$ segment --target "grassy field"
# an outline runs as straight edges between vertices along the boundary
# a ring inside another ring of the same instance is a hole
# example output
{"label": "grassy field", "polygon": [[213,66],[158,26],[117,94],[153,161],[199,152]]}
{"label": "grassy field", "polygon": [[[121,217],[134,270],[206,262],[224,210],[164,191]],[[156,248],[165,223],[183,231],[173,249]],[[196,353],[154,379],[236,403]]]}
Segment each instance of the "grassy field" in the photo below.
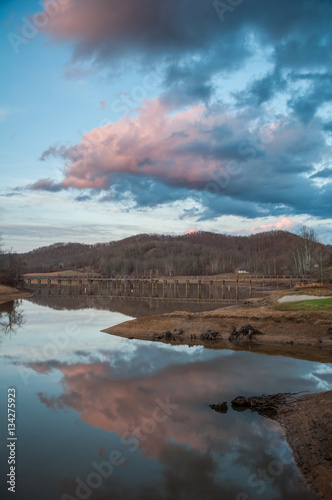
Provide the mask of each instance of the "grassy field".
{"label": "grassy field", "polygon": [[313,300],[305,300],[279,304],[274,307],[278,310],[289,311],[315,311],[324,310],[328,311],[329,309],[332,313],[332,297],[330,298],[321,299]]}
{"label": "grassy field", "polygon": [[308,288],[298,289],[295,291],[290,291],[284,294],[287,295],[305,295],[326,296],[332,296],[332,290],[330,287],[322,286],[312,288]]}

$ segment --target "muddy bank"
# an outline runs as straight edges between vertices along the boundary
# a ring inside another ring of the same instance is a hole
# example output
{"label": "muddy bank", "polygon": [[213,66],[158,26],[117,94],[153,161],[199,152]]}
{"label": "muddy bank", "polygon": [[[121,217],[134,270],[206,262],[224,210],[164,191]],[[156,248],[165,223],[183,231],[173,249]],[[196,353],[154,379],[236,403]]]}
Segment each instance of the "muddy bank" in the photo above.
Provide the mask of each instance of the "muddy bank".
{"label": "muddy bank", "polygon": [[[148,316],[125,322],[102,331],[118,336],[148,340],[169,341],[173,343],[182,342],[189,344],[200,344],[215,348],[224,348],[241,347],[245,344],[265,346],[300,347],[310,346],[311,350],[317,349],[326,351],[324,355],[327,361],[331,361],[332,335],[332,312],[291,312],[277,311],[265,306],[261,307],[233,307],[198,313],[176,312],[168,314]],[[250,338],[245,336],[230,339],[232,332],[241,330],[245,325],[250,325],[254,330],[258,330],[263,334],[259,335],[252,334]]]}
{"label": "muddy bank", "polygon": [[280,407],[276,418],[285,430],[287,440],[292,450],[296,462],[306,482],[319,497],[324,500],[332,500],[332,391],[302,396],[297,400]]}
{"label": "muddy bank", "polygon": [[22,290],[9,286],[4,285],[0,285],[0,304],[11,301],[16,299],[29,297],[31,296],[31,292],[26,291]]}

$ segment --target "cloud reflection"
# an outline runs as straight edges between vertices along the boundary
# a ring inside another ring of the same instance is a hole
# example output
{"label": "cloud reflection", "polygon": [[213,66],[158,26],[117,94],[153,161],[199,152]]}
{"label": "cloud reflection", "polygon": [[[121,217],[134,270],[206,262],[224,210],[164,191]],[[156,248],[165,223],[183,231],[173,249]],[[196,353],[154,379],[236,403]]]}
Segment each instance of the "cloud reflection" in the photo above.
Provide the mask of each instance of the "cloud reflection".
{"label": "cloud reflection", "polygon": [[[247,412],[239,414],[230,410],[227,415],[220,415],[208,409],[208,403],[230,400],[238,394],[248,395],[285,390],[303,390],[303,363],[281,358],[277,361],[283,377],[267,378],[275,359],[246,353],[233,353],[228,356],[218,356],[212,359],[183,364],[171,363],[165,367],[144,373],[119,353],[119,358],[113,367],[108,361],[69,364],[52,361],[42,363],[34,362],[29,364],[30,368],[47,375],[55,369],[62,373],[62,390],[60,395],[51,397],[44,393],[39,393],[40,402],[54,411],[69,409],[77,411],[83,421],[91,426],[118,435],[119,448],[126,457],[126,464],[115,472],[110,481],[104,483],[108,491],[99,490],[94,493],[98,500],[109,498],[152,499],[188,498],[193,499],[235,498],[242,491],[249,492],[251,498],[261,498],[256,495],[258,488],[248,483],[248,478],[277,458],[285,446],[284,438],[277,423]],[[265,493],[269,498],[296,499],[309,499],[314,497],[304,487],[294,464],[284,464],[282,474],[274,481],[265,483]],[[144,432],[153,419],[157,401],[168,402],[177,406],[164,421],[158,421],[151,432]],[[166,356],[165,351],[151,345],[151,349],[137,349],[136,358],[141,354],[141,363],[147,362],[147,356],[156,356],[154,362],[158,365],[158,357]],[[134,473],[133,484],[140,483],[132,490],[122,476],[127,475],[138,462],[143,474]],[[68,493],[74,488],[74,480],[64,482],[61,487]],[[306,387],[315,391],[315,381],[306,381]],[[133,435],[138,441],[138,446],[134,445]],[[169,354],[172,360],[172,349]]]}

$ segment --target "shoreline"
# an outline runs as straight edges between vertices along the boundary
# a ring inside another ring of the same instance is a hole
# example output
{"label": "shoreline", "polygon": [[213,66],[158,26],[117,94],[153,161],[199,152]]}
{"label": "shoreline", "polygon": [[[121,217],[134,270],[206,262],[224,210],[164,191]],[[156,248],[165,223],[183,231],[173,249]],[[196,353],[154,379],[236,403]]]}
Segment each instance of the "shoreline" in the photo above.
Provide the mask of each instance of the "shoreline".
{"label": "shoreline", "polygon": [[[272,309],[266,302],[261,306],[256,302],[245,305],[238,305],[206,312],[192,313],[181,311],[171,313],[147,316],[128,321],[102,330],[106,333],[130,339],[167,342],[172,344],[202,345],[207,348],[239,350],[248,349],[258,352],[296,357],[297,349],[301,359],[311,358],[311,361],[332,362],[332,336],[329,332],[332,325],[332,311],[282,311]],[[253,335],[250,340],[244,337],[230,341],[229,337],[233,329],[238,330],[247,324],[260,331],[263,335]],[[206,339],[209,331],[216,335],[213,340]]]}
{"label": "shoreline", "polygon": [[332,500],[332,434],[331,430],[332,414],[332,390],[324,392],[311,394],[299,397],[297,401],[290,402],[285,405],[280,407],[276,419],[284,430],[287,441],[292,451],[296,463],[304,479],[314,492],[323,500]]}
{"label": "shoreline", "polygon": [[0,285],[0,305],[4,304],[7,302],[9,302],[17,299],[26,298],[31,296],[31,292],[18,289],[17,288],[5,285]]}
{"label": "shoreline", "polygon": [[[106,333],[130,339],[167,342],[175,345],[186,344],[190,346],[201,345],[208,348],[217,349],[247,350],[267,355],[279,355],[331,364],[332,358],[332,336],[329,332],[332,327],[332,311],[323,311],[307,312],[303,311],[291,312],[271,309],[272,298],[262,306],[257,306],[257,302],[240,306],[234,306],[209,312],[197,313],[176,312],[168,314],[149,316],[125,322],[102,331]],[[286,439],[292,451],[296,463],[304,479],[313,492],[323,500],[332,500],[332,431],[331,427],[332,417],[332,390],[325,392],[305,395],[281,407],[276,418],[284,431]],[[233,327],[237,329],[249,324],[261,331],[263,335],[254,335],[250,340],[230,341],[229,337]],[[205,340],[200,337],[208,331],[219,334],[217,340]]]}

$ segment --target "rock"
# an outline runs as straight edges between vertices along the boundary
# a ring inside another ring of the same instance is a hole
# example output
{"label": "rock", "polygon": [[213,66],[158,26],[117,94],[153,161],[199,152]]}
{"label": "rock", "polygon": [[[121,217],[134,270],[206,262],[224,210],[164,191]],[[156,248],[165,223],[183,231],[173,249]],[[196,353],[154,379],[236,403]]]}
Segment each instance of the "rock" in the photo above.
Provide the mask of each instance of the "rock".
{"label": "rock", "polygon": [[[178,340],[178,341],[182,342],[182,336],[183,330],[178,331],[180,332],[174,333],[173,333],[169,331],[163,332],[165,333],[157,334],[157,333],[153,335],[152,340],[154,341],[159,340],[174,341]],[[174,332],[176,331],[175,329]]]}
{"label": "rock", "polygon": [[247,325],[242,327],[237,331],[235,327],[233,326],[230,333],[229,340],[230,341],[241,339],[245,338],[249,340],[252,340],[253,336],[256,335],[263,335],[263,332],[262,332],[255,328],[250,325]]}
{"label": "rock", "polygon": [[249,399],[242,396],[238,396],[238,397],[232,400],[232,403],[231,401],[232,406],[241,407],[245,409],[249,408],[251,405],[250,401]]}
{"label": "rock", "polygon": [[218,412],[223,413],[227,413],[228,409],[228,407],[227,402],[225,402],[221,403],[213,404],[209,405],[210,408]]}
{"label": "rock", "polygon": [[211,341],[212,340],[216,340],[219,335],[219,332],[215,331],[208,330],[207,332],[202,332],[200,336],[201,340],[207,340]]}

